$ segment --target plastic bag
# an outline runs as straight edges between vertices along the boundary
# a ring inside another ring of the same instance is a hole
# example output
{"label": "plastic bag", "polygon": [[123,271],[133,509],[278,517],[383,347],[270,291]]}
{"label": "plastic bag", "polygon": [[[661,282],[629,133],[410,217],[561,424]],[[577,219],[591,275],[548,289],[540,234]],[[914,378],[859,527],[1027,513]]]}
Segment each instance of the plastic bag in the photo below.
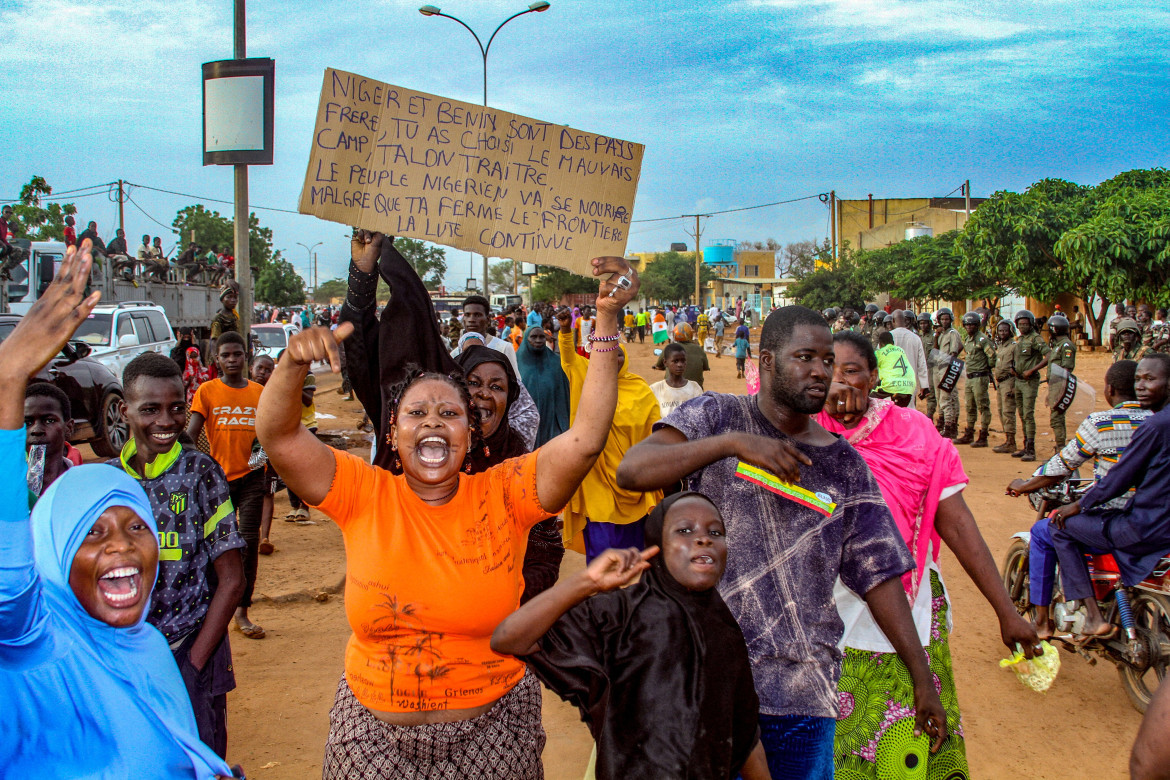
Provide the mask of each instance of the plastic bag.
{"label": "plastic bag", "polygon": [[745,361],[745,373],[747,393],[753,395],[758,393],[760,386],[760,382],[758,369],[754,361],[750,358]]}
{"label": "plastic bag", "polygon": [[248,464],[250,470],[257,470],[266,467],[268,460],[268,455],[257,439],[254,439],[251,449]]}
{"label": "plastic bag", "polygon": [[1041,646],[1043,654],[1030,660],[1026,659],[1018,644],[1017,649],[1010,658],[1000,660],[999,664],[1001,668],[1011,668],[1023,684],[1033,690],[1042,693],[1048,690],[1055,680],[1060,668],[1060,659],[1058,650],[1046,641],[1042,641]]}

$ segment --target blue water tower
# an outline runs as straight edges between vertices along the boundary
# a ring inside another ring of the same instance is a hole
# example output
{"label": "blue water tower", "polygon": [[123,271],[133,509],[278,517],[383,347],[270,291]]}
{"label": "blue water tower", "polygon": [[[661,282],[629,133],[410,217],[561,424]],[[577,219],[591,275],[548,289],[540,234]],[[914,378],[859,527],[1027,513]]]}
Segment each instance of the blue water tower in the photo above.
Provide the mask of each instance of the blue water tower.
{"label": "blue water tower", "polygon": [[703,251],[703,260],[705,264],[722,267],[735,266],[735,249],[737,243],[735,239],[719,239],[711,242]]}

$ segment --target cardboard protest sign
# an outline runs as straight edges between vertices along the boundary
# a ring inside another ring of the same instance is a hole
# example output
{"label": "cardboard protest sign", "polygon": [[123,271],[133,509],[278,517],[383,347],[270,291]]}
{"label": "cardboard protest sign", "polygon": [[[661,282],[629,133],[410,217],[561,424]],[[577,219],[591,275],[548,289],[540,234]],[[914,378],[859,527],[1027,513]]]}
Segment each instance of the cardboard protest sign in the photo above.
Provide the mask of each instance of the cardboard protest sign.
{"label": "cardboard protest sign", "polygon": [[591,275],[590,259],[596,256],[624,254],[644,149],[642,145],[390,85],[342,71],[326,69],[307,173],[299,204],[300,212],[396,236],[417,238],[490,256],[562,267],[584,275]]}

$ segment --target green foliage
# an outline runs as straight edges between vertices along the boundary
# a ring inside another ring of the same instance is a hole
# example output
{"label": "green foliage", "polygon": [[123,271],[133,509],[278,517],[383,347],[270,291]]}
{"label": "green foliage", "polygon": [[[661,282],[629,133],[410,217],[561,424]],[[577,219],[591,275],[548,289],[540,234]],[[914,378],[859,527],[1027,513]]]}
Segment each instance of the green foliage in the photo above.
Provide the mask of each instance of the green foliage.
{"label": "green foliage", "polygon": [[879,249],[859,252],[856,258],[865,286],[871,290],[889,292],[893,297],[916,301],[985,299],[994,307],[1007,290],[998,279],[978,272],[961,272],[960,267],[962,256],[954,249],[959,231],[951,231],[937,236],[923,236]]}
{"label": "green foliage", "polygon": [[436,290],[441,286],[443,278],[447,271],[447,263],[444,249],[420,240],[401,237],[395,239],[394,246],[403,256],[414,269],[428,290]]}
{"label": "green foliage", "polygon": [[[1170,184],[1164,175],[1160,182],[1152,177],[1133,177],[1123,174],[1099,185],[1091,200],[1087,219],[1064,233],[1054,246],[1055,255],[1065,263],[1070,277],[1092,277],[1102,297],[1111,300],[1138,299],[1161,305],[1170,304]],[[1123,177],[1137,179],[1139,186],[1117,182]],[[1153,173],[1148,170],[1129,173]]]}
{"label": "green foliage", "polygon": [[820,311],[829,307],[850,306],[859,310],[872,295],[870,283],[857,263],[856,256],[845,243],[840,250],[838,259],[832,258],[826,247],[817,253],[814,266],[811,270],[806,266],[796,271],[798,282],[789,288],[788,295],[801,305]]}
{"label": "green foliage", "polygon": [[[654,260],[647,263],[645,269],[641,274],[641,295],[646,298],[663,302],[686,302],[692,299],[695,289],[696,257],[692,254],[685,255],[673,252],[657,253]],[[718,277],[708,265],[700,264],[700,281],[703,286]]]}
{"label": "green foliage", "polygon": [[64,238],[64,220],[67,215],[75,215],[78,211],[73,203],[60,204],[56,202],[42,205],[43,199],[52,194],[52,188],[42,176],[33,176],[20,190],[19,203],[13,205],[15,219],[9,224],[16,238],[25,238],[35,241],[57,240],[61,242]]}
{"label": "green foliage", "polygon": [[488,288],[492,294],[498,294],[513,293],[513,286],[514,260],[503,260],[493,264],[489,262],[488,279]]}
{"label": "green foliage", "polygon": [[[193,240],[204,251],[213,248],[218,251],[234,252],[234,221],[206,208],[201,203],[183,208],[177,214],[172,224],[179,237],[179,252],[183,251]],[[260,270],[280,254],[272,250],[272,230],[261,226],[255,212],[249,215],[249,235],[250,265]]]}
{"label": "green foliage", "polygon": [[560,300],[564,295],[596,293],[598,289],[598,282],[594,279],[578,275],[561,268],[550,266],[538,266],[533,282],[532,301],[546,301],[555,302]]}
{"label": "green foliage", "polygon": [[303,279],[297,274],[292,264],[280,257],[279,253],[261,269],[256,280],[255,291],[255,301],[283,307],[306,303],[306,299]]}
{"label": "green foliage", "polygon": [[[317,303],[328,303],[334,298],[343,298],[347,292],[347,282],[341,279],[332,279],[318,285],[313,294],[313,300]],[[383,297],[378,300],[385,300]],[[381,285],[385,285],[384,280]]]}
{"label": "green foliage", "polygon": [[1095,324],[1094,332],[1100,335],[1111,301],[1142,299],[1164,303],[1170,299],[1170,173],[1164,169],[1126,171],[1093,188],[1055,179],[1040,180],[1022,193],[997,192],[976,210],[955,245],[963,257],[962,272],[986,275],[1030,297],[1050,301],[1061,293],[1072,293],[1082,300]]}

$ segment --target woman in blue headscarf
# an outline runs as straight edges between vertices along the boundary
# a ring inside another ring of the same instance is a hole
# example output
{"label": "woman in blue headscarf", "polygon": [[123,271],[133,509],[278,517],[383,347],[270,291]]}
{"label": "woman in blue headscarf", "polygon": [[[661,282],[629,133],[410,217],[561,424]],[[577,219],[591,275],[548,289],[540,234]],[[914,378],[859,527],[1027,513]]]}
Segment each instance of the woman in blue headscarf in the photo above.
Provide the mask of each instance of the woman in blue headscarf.
{"label": "woman in blue headscarf", "polygon": [[0,347],[0,701],[5,702],[4,728],[0,730],[0,760],[5,776],[67,778],[181,777],[203,779],[232,775],[226,764],[199,740],[191,706],[175,662],[162,635],[144,621],[159,560],[155,524],[150,503],[139,485],[121,470],[105,465],[78,466],[57,480],[38,501],[30,521],[24,473],[23,395],[26,381],[56,353],[96,304],[100,294],[82,298],[91,263],[87,240],[80,253],[70,249],[56,279]]}
{"label": "woman in blue headscarf", "polygon": [[520,372],[520,377],[533,399],[539,412],[540,418],[536,441],[537,448],[570,428],[570,395],[568,378],[561,367],[559,356],[547,347],[547,334],[542,326],[528,327],[516,356]]}

